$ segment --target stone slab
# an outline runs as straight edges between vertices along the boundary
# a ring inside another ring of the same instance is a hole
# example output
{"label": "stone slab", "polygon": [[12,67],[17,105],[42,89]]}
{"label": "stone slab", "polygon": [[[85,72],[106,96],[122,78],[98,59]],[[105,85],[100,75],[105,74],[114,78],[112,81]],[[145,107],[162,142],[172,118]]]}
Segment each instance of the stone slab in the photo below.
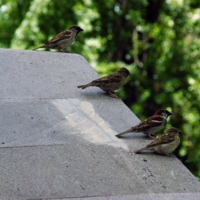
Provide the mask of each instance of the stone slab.
{"label": "stone slab", "polygon": [[145,199],[148,195],[149,199],[159,199],[161,195],[165,199],[185,198],[194,199],[200,194],[200,184],[189,171],[175,156],[167,157],[149,153],[145,154],[135,155],[133,151],[150,142],[142,133],[132,133],[123,139],[115,138],[116,134],[132,126],[140,121],[119,99],[111,98],[98,88],[92,87],[85,90],[77,89],[77,85],[84,84],[98,77],[98,75],[82,56],[75,54],[35,51],[22,51],[6,49],[0,49],[0,125],[0,199],[83,199],[87,200],[112,199]]}
{"label": "stone slab", "polygon": [[[114,196],[98,197],[80,198],[75,198],[75,200],[162,200],[160,199],[165,200],[198,200],[200,196],[200,193],[182,193],[176,194],[178,193],[171,193],[165,194],[161,193],[163,194],[148,194],[134,195]],[[68,200],[71,198],[66,198],[68,199],[62,199],[64,200]],[[58,199],[52,199],[55,200],[60,200]]]}

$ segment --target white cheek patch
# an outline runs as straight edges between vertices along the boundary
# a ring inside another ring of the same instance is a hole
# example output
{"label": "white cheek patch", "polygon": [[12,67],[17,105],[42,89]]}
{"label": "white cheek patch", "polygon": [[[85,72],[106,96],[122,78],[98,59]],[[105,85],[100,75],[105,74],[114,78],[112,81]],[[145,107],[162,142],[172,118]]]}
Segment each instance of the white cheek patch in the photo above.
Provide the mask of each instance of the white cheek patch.
{"label": "white cheek patch", "polygon": [[162,123],[162,121],[154,120],[151,121],[157,123]]}
{"label": "white cheek patch", "polygon": [[165,113],[164,113],[160,116],[164,119],[167,119],[168,115]]}

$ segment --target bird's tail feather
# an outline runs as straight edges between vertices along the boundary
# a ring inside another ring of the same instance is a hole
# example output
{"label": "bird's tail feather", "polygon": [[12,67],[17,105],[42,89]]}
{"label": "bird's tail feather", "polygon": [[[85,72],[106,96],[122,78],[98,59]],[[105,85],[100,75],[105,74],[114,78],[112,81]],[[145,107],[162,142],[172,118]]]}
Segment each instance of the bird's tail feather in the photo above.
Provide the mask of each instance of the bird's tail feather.
{"label": "bird's tail feather", "polygon": [[40,48],[41,47],[38,47],[31,50],[36,50]]}
{"label": "bird's tail feather", "polygon": [[32,49],[35,50],[36,50],[40,48],[44,48],[44,45],[43,45],[41,46],[40,46],[36,48]]}
{"label": "bird's tail feather", "polygon": [[76,87],[78,88],[84,89],[90,86],[90,84],[87,84],[78,86]]}
{"label": "bird's tail feather", "polygon": [[41,48],[52,48],[52,44],[50,44],[46,43],[46,44],[40,46],[32,50],[35,50]]}
{"label": "bird's tail feather", "polygon": [[148,149],[149,148],[145,147],[143,148],[142,148],[133,152],[136,154],[137,154],[143,151]]}
{"label": "bird's tail feather", "polygon": [[131,129],[129,129],[121,133],[116,135],[116,137],[121,138],[121,136],[133,131],[132,127]]}

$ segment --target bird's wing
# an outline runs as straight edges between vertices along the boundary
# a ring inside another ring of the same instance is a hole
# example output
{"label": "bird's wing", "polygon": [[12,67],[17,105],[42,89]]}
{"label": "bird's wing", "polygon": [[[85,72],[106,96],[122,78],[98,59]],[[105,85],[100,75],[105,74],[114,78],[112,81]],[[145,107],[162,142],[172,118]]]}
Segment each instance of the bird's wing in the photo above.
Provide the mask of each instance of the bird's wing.
{"label": "bird's wing", "polygon": [[48,42],[49,43],[54,43],[59,41],[60,40],[67,39],[71,37],[72,33],[72,31],[70,30],[66,30],[62,32],[57,35]]}
{"label": "bird's wing", "polygon": [[91,82],[96,83],[103,83],[101,82],[108,83],[116,83],[121,81],[122,77],[119,75],[114,75],[110,74],[112,75],[108,75],[100,78],[93,81]]}
{"label": "bird's wing", "polygon": [[140,129],[144,131],[157,126],[161,125],[163,121],[163,118],[159,116],[152,116],[148,118],[136,126],[138,130],[139,129]]}
{"label": "bird's wing", "polygon": [[146,146],[149,147],[155,146],[159,145],[169,143],[173,141],[174,141],[175,137],[176,136],[166,133],[162,135],[153,141],[148,145]]}

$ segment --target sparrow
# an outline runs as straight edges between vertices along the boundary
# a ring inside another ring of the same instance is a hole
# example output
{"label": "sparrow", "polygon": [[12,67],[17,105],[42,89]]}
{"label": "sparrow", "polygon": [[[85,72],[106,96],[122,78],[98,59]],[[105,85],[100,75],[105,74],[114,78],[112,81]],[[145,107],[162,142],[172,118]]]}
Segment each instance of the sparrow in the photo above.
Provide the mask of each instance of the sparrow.
{"label": "sparrow", "polygon": [[116,135],[116,137],[121,138],[121,136],[126,134],[130,132],[142,132],[147,135],[152,139],[155,139],[155,133],[156,133],[162,129],[165,126],[167,118],[170,114],[171,115],[173,114],[168,111],[163,109],[161,109],[157,111],[153,116],[149,117],[145,120],[141,122],[135,126],[134,126],[126,131]]}
{"label": "sparrow", "polygon": [[83,31],[83,29],[76,25],[74,25],[69,28],[69,29],[64,31],[60,33],[54,37],[48,42],[43,45],[38,47],[32,50],[35,50],[39,48],[50,48],[55,49],[60,52],[64,51],[67,46],[71,45],[74,41],[79,32]]}
{"label": "sparrow", "polygon": [[180,130],[174,127],[173,127],[169,129],[163,134],[159,137],[157,138],[145,147],[140,149],[134,152],[137,153],[135,154],[142,152],[140,151],[148,150],[152,150],[159,154],[169,155],[171,153],[177,148],[180,142],[179,134],[182,133]]}
{"label": "sparrow", "polygon": [[90,86],[95,86],[100,88],[104,91],[105,91],[112,96],[110,97],[116,98],[120,98],[116,96],[114,91],[121,87],[125,81],[126,79],[130,74],[130,72],[125,68],[123,67],[119,69],[116,72],[106,76],[100,78],[92,81],[92,82],[89,83],[84,85],[76,86],[79,88],[84,89]]}

